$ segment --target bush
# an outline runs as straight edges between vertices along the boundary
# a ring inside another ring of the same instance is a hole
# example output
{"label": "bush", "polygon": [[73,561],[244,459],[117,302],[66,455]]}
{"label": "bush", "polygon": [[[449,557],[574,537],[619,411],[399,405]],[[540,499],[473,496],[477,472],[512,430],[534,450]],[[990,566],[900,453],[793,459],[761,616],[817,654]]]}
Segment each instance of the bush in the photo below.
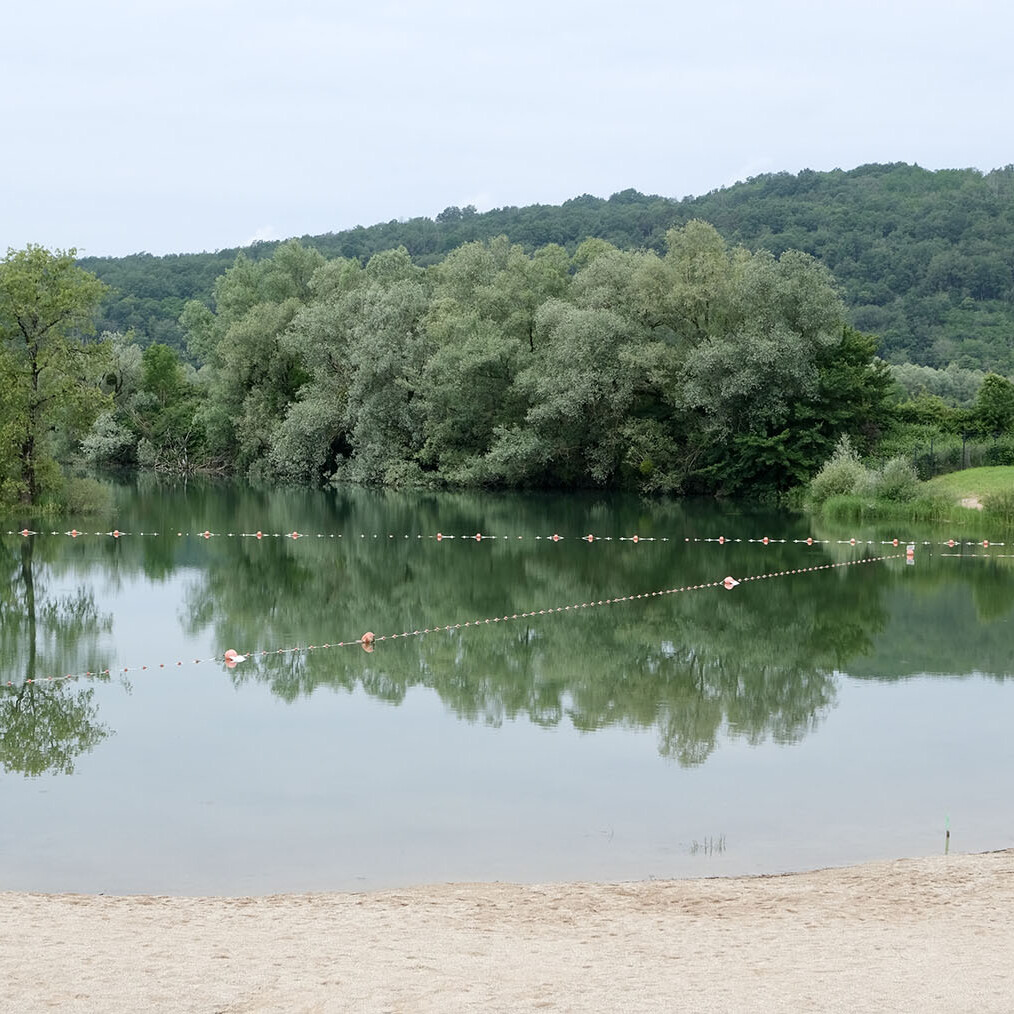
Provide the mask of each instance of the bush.
{"label": "bush", "polygon": [[1005,436],[987,446],[984,453],[984,464],[991,466],[1014,466],[1014,438]]}
{"label": "bush", "polygon": [[917,495],[919,487],[919,479],[911,463],[904,457],[894,457],[878,469],[869,470],[856,489],[856,493],[860,496],[900,503],[912,501]]}
{"label": "bush", "polygon": [[97,419],[89,433],[82,442],[81,447],[82,456],[93,465],[129,465],[134,463],[136,438],[130,431],[117,423],[111,413],[106,413]]}
{"label": "bush", "polygon": [[842,435],[831,457],[811,481],[809,489],[809,499],[812,505],[819,506],[833,496],[855,494],[865,480],[867,473],[847,435]]}

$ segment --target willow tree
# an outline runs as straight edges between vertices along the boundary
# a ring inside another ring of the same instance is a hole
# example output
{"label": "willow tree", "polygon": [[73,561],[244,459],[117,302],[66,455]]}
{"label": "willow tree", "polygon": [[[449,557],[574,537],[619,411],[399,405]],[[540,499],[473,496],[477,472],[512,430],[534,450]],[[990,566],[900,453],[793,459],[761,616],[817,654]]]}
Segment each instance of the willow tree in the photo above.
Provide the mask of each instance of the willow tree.
{"label": "willow tree", "polygon": [[3,430],[8,439],[0,450],[0,469],[7,488],[23,506],[35,506],[58,473],[54,458],[55,442],[60,436],[73,436],[86,430],[107,400],[94,382],[101,372],[105,346],[86,341],[94,331],[93,316],[107,288],[97,277],[76,265],[76,250],[51,252],[40,246],[30,245],[23,250],[9,250],[0,264],[0,369],[4,382]]}

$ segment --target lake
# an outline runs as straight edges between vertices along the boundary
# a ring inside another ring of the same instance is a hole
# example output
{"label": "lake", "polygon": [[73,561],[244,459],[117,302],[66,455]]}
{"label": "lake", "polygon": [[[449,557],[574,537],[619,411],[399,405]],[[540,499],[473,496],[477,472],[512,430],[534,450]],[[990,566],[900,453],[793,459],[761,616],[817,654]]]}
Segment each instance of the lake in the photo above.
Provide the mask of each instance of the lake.
{"label": "lake", "polygon": [[[117,492],[117,515],[100,521],[70,518],[26,538],[5,523],[0,549],[7,574],[0,611],[0,889],[105,893],[232,894],[379,888],[440,881],[618,880],[777,872],[900,856],[1014,846],[1014,540],[997,531],[903,525],[847,530],[820,527],[802,515],[712,501],[648,502],[622,497],[275,491],[202,483],[173,488],[142,480]],[[249,657],[231,667],[222,660],[227,648]],[[371,651],[356,642],[366,630],[376,635]]]}

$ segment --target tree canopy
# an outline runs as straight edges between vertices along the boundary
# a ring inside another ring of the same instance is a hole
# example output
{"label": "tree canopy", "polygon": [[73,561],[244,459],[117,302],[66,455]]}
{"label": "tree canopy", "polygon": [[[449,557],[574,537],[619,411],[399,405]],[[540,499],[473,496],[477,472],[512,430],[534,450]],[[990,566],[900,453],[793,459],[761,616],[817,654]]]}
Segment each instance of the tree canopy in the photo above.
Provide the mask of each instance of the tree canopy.
{"label": "tree canopy", "polygon": [[[1014,165],[984,173],[973,169],[930,171],[914,165],[866,165],[846,171],[765,174],[703,195],[679,200],[625,190],[606,199],[583,195],[556,206],[503,207],[479,214],[472,208],[449,208],[432,218],[419,217],[301,238],[301,243],[326,257],[356,259],[362,266],[377,252],[404,247],[418,266],[432,266],[465,244],[503,236],[529,254],[553,243],[571,255],[591,236],[623,250],[650,250],[664,254],[667,230],[698,218],[712,222],[728,242],[780,254],[791,249],[809,253],[833,272],[841,288],[851,326],[881,338],[881,353],[891,362],[1014,373],[1014,267],[1009,254],[1014,245]],[[216,279],[232,265],[239,249],[210,253],[85,259],[81,263],[113,287],[99,321],[100,330],[135,331],[143,343],[163,342],[183,351],[183,330],[177,321],[187,299],[211,300]],[[270,241],[243,249],[244,257],[255,262],[272,257],[281,244]]]}
{"label": "tree canopy", "polygon": [[192,300],[181,315],[191,351],[205,362],[197,381],[207,393],[198,412],[212,457],[252,476],[313,483],[327,478],[374,484],[521,487],[624,487],[653,492],[781,490],[802,482],[821,464],[842,432],[869,443],[882,420],[889,376],[873,358],[874,342],[848,326],[844,306],[828,270],[804,253],[750,252],[727,244],[712,225],[695,220],[666,234],[665,252],[625,251],[599,240],[580,245],[571,256],[556,243],[529,253],[504,237],[466,243],[441,262],[423,270],[403,248],[374,254],[364,266],[349,257],[329,261],[294,242],[279,247],[275,256],[255,263],[242,256],[216,284],[214,307]]}
{"label": "tree canopy", "polygon": [[105,346],[85,341],[93,329],[93,315],[107,288],[100,280],[76,264],[74,250],[52,252],[33,244],[21,251],[10,250],[0,264],[0,375],[5,385],[0,427],[5,438],[0,454],[0,495],[32,508],[58,484],[55,454],[59,441],[80,434],[89,427],[106,399],[95,382],[103,369]]}

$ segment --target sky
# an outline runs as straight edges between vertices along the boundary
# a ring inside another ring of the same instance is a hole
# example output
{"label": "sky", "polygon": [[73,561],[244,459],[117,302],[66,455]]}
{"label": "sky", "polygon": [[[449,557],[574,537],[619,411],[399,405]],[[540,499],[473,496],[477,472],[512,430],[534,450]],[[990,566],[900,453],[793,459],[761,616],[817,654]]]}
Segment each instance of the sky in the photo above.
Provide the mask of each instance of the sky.
{"label": "sky", "polygon": [[1014,100],[1014,7],[1004,0],[851,0],[846,4],[656,0],[514,0],[510,3],[262,0],[55,0],[5,7],[0,98],[0,251],[34,244],[96,256],[198,252],[420,216],[435,217],[444,207],[556,204],[585,193],[601,197],[629,188],[680,199],[767,172],[846,169],[873,162],[908,162],[928,168],[998,168],[1014,162],[1010,125]]}

